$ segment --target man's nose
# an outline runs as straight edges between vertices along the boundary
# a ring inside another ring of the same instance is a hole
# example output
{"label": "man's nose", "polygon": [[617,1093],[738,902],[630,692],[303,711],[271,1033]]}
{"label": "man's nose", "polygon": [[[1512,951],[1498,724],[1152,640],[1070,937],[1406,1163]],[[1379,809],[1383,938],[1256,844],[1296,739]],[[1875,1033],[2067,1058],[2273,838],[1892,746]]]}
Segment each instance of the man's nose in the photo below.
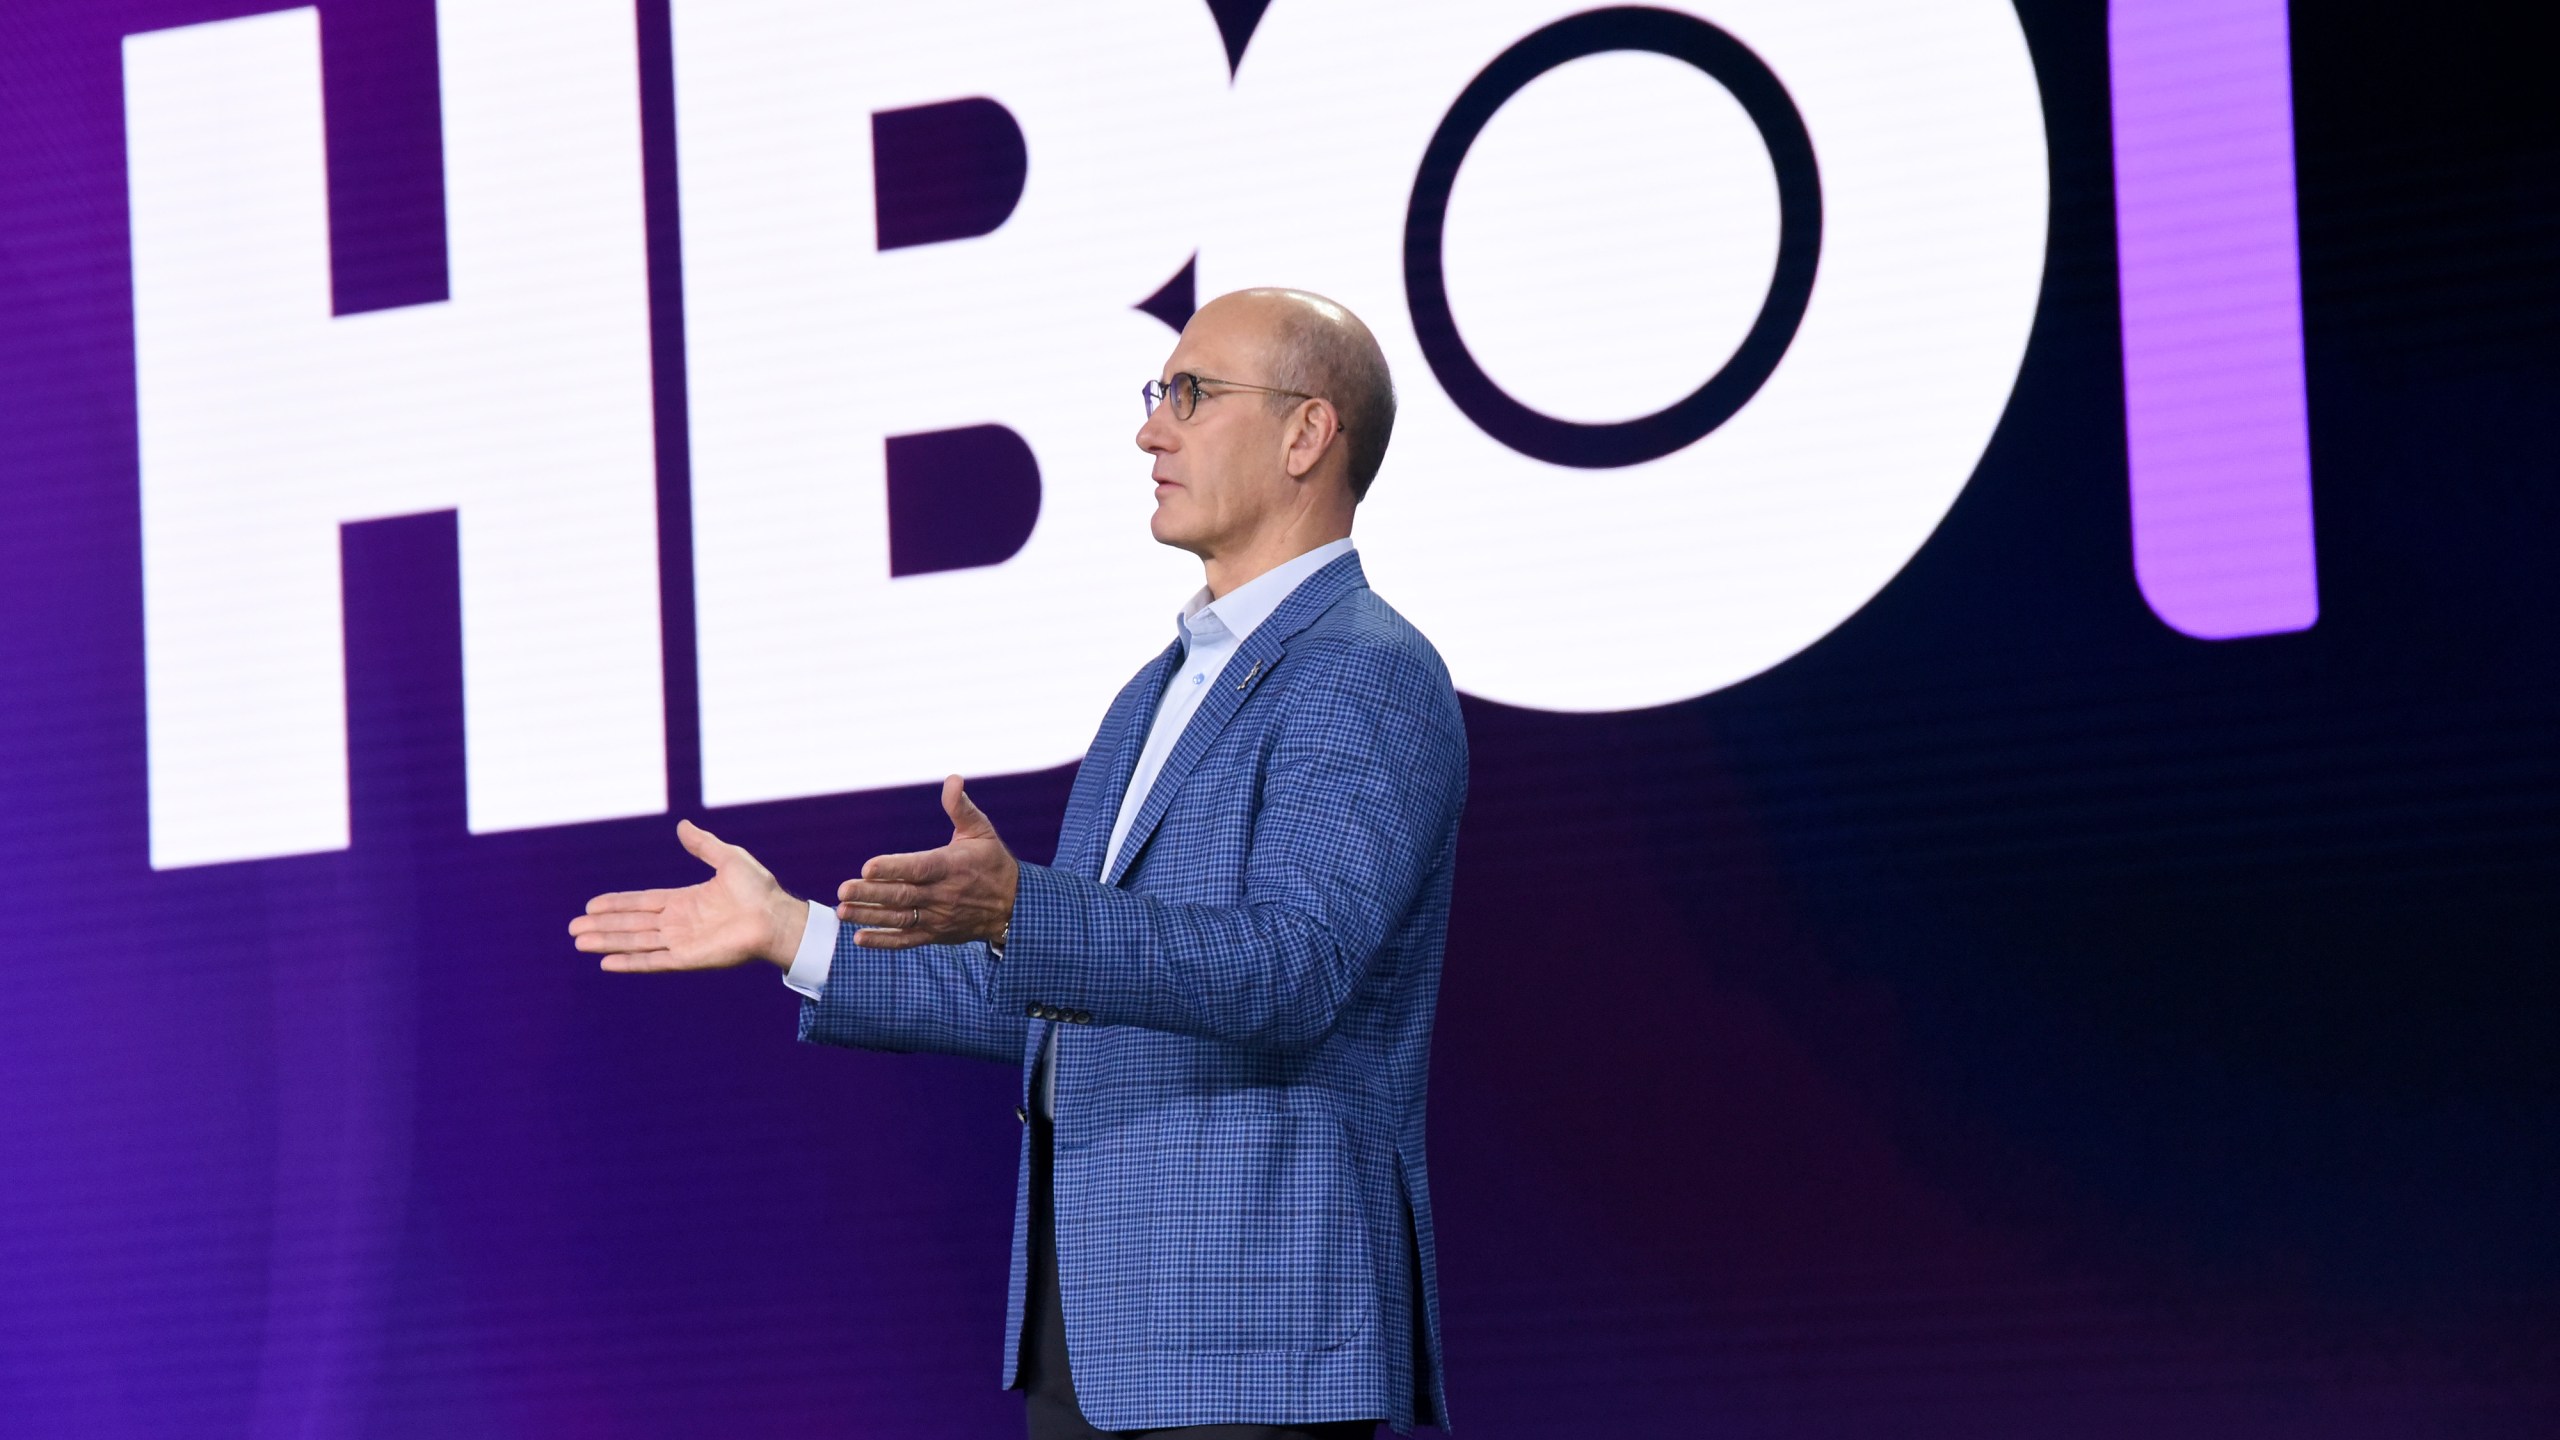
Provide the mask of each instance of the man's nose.
{"label": "man's nose", "polygon": [[1149,415],[1136,432],[1135,442],[1142,451],[1151,454],[1169,452],[1177,447],[1166,413],[1169,407],[1159,406],[1155,412]]}

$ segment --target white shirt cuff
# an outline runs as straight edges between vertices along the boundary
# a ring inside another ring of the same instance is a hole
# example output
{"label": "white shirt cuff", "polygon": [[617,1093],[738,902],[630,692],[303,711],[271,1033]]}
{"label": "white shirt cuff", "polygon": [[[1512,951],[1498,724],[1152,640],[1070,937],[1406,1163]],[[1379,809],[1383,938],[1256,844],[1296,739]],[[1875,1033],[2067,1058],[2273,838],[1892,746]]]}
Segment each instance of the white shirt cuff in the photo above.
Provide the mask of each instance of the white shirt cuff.
{"label": "white shirt cuff", "polygon": [[784,983],[791,990],[811,1000],[820,999],[829,974],[841,924],[832,909],[810,900],[808,921],[802,939],[784,978]]}

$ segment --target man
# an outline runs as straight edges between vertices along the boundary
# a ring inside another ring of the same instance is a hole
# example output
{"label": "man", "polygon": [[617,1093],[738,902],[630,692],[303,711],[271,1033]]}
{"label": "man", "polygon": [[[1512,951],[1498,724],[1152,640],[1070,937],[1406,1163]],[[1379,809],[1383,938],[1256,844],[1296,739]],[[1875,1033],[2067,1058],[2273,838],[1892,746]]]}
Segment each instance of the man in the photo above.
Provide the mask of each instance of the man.
{"label": "man", "polygon": [[954,833],[943,849],[870,859],[830,909],[790,897],[750,854],[684,822],[679,839],[716,874],[695,887],[598,896],[569,929],[611,971],[692,969],[770,960],[802,996],[801,1038],[874,1049],[958,1052],[1025,1066],[1025,1127],[1004,1380],[1024,1390],[1033,1439],[1134,1432],[1209,1437],[1346,1437],[1446,1420],[1423,1136],[1425,1075],[1467,768],[1462,720],[1447,673],[1430,645],[1366,586],[1349,531],[1386,448],[1395,409],[1386,363],[1367,327],[1336,303],[1298,291],[1256,290],[1220,297],[1194,315],[1148,398],[1138,446],[1154,457],[1154,538],[1200,556],[1207,584],[1181,611],[1176,644],[1139,671],[1111,706],[1073,784],[1054,866],[1017,863],[954,775],[941,796]]}

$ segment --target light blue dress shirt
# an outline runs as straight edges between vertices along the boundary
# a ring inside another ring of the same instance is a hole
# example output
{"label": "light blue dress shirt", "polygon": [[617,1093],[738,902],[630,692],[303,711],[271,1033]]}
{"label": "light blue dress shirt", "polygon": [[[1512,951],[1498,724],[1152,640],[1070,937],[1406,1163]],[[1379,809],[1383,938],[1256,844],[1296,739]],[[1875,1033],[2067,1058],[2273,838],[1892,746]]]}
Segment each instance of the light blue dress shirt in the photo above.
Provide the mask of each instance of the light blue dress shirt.
{"label": "light blue dress shirt", "polygon": [[[1117,815],[1101,873],[1110,875],[1122,845],[1164,764],[1213,683],[1242,644],[1306,579],[1355,547],[1347,536],[1302,554],[1213,600],[1205,587],[1192,596],[1175,618],[1184,649],[1183,666],[1165,690]],[[783,982],[795,992],[814,1000],[823,992],[841,927],[832,908],[812,900],[805,933]],[[1056,1117],[1053,1058],[1062,1032],[1052,1025],[1041,1055],[1036,1089],[1043,1115]]]}

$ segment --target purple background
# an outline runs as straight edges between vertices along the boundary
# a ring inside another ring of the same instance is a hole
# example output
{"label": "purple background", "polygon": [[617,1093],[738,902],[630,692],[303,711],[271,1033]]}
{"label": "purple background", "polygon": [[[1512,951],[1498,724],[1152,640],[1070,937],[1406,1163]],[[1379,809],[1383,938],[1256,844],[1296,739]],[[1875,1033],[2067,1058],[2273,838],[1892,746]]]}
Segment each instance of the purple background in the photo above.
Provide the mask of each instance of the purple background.
{"label": "purple background", "polygon": [[[2294,17],[2305,334],[2323,613],[2305,634],[2207,646],[2152,617],[2130,567],[2102,4],[2022,4],[2048,106],[2056,205],[2047,292],[2016,400],[1976,480],[1911,568],[1840,632],[1778,671],[1704,700],[1624,717],[1553,717],[1470,703],[1476,767],[1435,1062],[1432,1133],[1456,1419],[1470,1436],[2545,1436],[2560,1428],[2560,923],[2560,718],[2559,565],[2560,118],[2511,6],[2324,4]],[[262,7],[183,0],[0,2],[0,843],[0,1432],[30,1435],[1016,1435],[1019,1407],[995,1390],[1014,1152],[1013,1075],[996,1066],[799,1048],[771,974],[618,980],[569,952],[559,927],[594,890],[690,878],[664,818],[474,838],[462,826],[452,523],[432,516],[347,529],[355,845],[343,854],[155,874],[147,866],[131,331],[117,37]],[[339,309],[442,294],[429,23],[421,0],[325,4]],[[697,814],[672,137],[663,4],[642,3],[674,801]],[[804,889],[942,830],[928,794],[911,790],[708,813]],[[1047,854],[1067,782],[1057,773],[976,787],[1018,849]]]}

